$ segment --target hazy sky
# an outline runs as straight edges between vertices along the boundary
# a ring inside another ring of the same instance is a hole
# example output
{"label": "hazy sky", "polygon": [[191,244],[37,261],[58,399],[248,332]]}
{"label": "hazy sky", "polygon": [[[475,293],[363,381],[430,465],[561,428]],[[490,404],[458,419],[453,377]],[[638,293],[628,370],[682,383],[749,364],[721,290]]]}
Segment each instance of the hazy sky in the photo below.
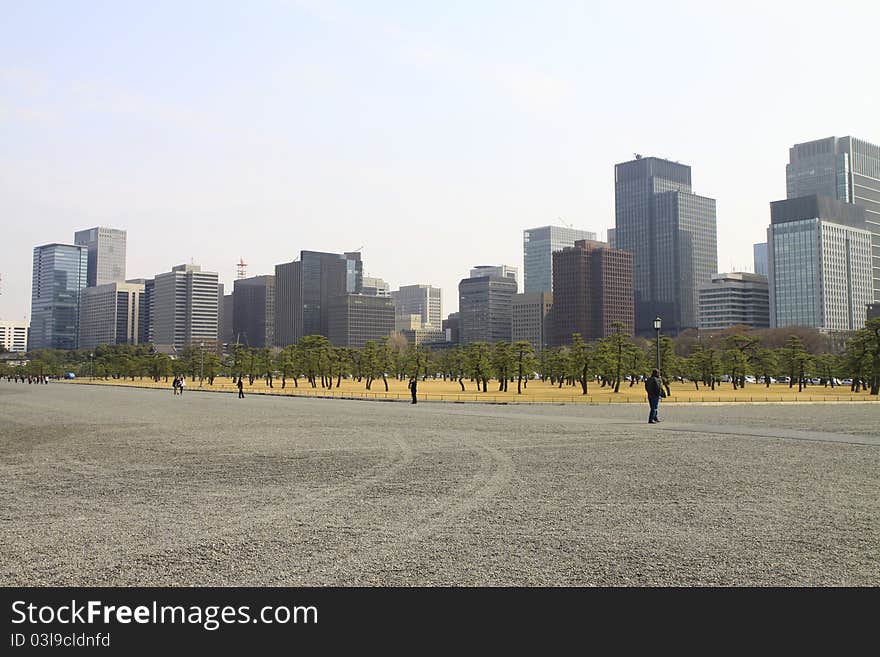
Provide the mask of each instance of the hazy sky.
{"label": "hazy sky", "polygon": [[717,198],[719,269],[752,269],[751,243],[764,241],[770,201],[784,198],[787,149],[796,142],[847,133],[880,143],[880,86],[877,74],[880,3],[847,1],[679,2],[481,2],[477,0],[425,2],[290,0],[239,2],[100,2],[0,0],[0,319],[29,317],[33,246],[50,242],[72,242],[75,230],[103,224],[128,230],[128,277],[148,277],[190,260],[218,273],[230,287],[239,257],[245,257],[251,275],[273,273],[274,264],[293,260],[301,249],[336,251],[362,249],[366,272],[396,285],[427,282],[443,287],[444,314],[457,309],[457,283],[474,264],[513,264],[522,269],[522,229],[564,221],[601,234],[613,224],[613,165],[640,152],[692,165],[695,193]]}

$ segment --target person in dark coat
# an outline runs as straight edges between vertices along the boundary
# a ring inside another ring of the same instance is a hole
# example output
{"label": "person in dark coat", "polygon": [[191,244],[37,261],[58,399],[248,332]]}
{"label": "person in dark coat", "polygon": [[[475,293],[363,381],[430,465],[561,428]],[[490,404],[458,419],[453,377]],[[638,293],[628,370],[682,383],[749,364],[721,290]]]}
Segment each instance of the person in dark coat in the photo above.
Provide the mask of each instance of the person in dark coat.
{"label": "person in dark coat", "polygon": [[661,398],[666,396],[662,381],[658,370],[654,368],[650,377],[645,380],[645,389],[647,393],[650,410],[649,414],[648,423],[659,423],[658,412],[659,402]]}
{"label": "person in dark coat", "polygon": [[409,387],[411,392],[412,398],[412,404],[417,404],[417,377],[412,377],[409,383]]}
{"label": "person in dark coat", "polygon": [[238,398],[244,398],[242,377],[239,377],[238,380],[237,384],[238,390]]}

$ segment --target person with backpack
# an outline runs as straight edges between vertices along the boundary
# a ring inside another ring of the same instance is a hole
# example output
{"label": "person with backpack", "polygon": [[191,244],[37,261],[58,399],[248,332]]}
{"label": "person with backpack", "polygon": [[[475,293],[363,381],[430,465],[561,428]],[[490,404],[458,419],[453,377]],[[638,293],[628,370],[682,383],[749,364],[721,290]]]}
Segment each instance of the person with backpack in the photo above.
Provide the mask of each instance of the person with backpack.
{"label": "person with backpack", "polygon": [[658,412],[659,403],[661,398],[667,396],[662,383],[658,369],[653,369],[650,377],[645,380],[645,389],[647,393],[650,411],[649,414],[648,423],[659,423]]}

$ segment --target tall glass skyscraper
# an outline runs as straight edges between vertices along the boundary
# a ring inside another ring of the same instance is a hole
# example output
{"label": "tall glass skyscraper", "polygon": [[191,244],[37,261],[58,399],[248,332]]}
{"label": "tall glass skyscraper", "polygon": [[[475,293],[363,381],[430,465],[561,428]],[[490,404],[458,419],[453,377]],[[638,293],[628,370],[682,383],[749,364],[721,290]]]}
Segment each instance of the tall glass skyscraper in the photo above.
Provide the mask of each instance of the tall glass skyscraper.
{"label": "tall glass skyscraper", "polygon": [[523,230],[524,268],[524,293],[535,292],[552,292],[553,287],[552,278],[552,253],[566,248],[573,247],[577,240],[596,240],[596,234],[592,232],[554,225]]}
{"label": "tall glass skyscraper", "polygon": [[843,138],[831,137],[795,145],[789,149],[790,160],[786,168],[787,198],[791,199],[804,196],[815,195],[826,196],[842,202],[858,205],[865,209],[866,229],[872,234],[872,285],[874,302],[880,301],[880,146],[848,136]]}
{"label": "tall glass skyscraper", "polygon": [[76,349],[78,345],[78,333],[80,298],[81,290],[87,286],[88,250],[84,246],[56,244],[34,247],[33,263],[31,322],[29,334],[29,349]]}
{"label": "tall glass skyscraper", "polygon": [[659,158],[638,156],[635,160],[615,165],[615,248],[633,253],[637,334],[653,332],[652,323],[655,316],[662,317],[664,331],[675,333],[698,326],[699,287],[710,282],[713,274],[717,272],[716,204],[714,199],[696,195],[691,190],[691,167]]}
{"label": "tall glass skyscraper", "polygon": [[768,229],[769,279],[771,327],[806,326],[828,331],[850,331],[862,328],[866,322],[867,306],[871,299],[871,233],[865,229],[864,209],[826,197],[812,195],[771,203],[771,224]]}
{"label": "tall glass skyscraper", "polygon": [[115,282],[124,282],[126,274],[126,230],[103,227],[97,227],[75,232],[74,241],[76,245],[86,246],[88,250],[88,286],[92,287]]}
{"label": "tall glass skyscraper", "polygon": [[753,245],[753,253],[754,273],[763,276],[768,276],[768,265],[767,242],[762,243],[757,243]]}
{"label": "tall glass skyscraper", "polygon": [[334,297],[350,294],[361,294],[363,285],[363,264],[357,251],[343,254],[307,251],[301,251],[299,260],[275,266],[275,344],[279,347],[297,343],[304,335],[329,335],[329,303]]}

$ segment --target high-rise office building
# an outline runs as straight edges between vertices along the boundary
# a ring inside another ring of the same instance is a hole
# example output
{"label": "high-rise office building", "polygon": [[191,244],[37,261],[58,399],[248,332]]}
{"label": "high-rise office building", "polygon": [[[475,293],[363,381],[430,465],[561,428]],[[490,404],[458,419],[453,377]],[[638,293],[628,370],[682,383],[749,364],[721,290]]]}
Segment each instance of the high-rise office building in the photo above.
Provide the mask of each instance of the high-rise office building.
{"label": "high-rise office building", "polygon": [[8,352],[23,352],[27,351],[28,334],[28,326],[27,321],[0,320],[0,346]]}
{"label": "high-rise office building", "polygon": [[638,156],[635,160],[615,165],[615,248],[633,253],[635,273],[636,332],[652,334],[655,315],[662,318],[664,332],[675,334],[686,328],[697,328],[698,290],[717,270],[716,200],[694,194],[691,185],[691,167],[659,158]]}
{"label": "high-rise office building", "polygon": [[771,327],[804,326],[829,331],[847,331],[861,329],[866,322],[867,306],[872,299],[871,233],[865,229],[865,210],[857,205],[843,203],[828,197],[814,195],[771,203],[771,224],[768,229],[769,278]]}
{"label": "high-rise office building", "polygon": [[512,300],[517,291],[517,279],[507,276],[481,275],[461,280],[459,284],[459,333],[461,343],[511,341],[512,332]]}
{"label": "high-rise office building", "polygon": [[368,296],[389,297],[392,296],[389,284],[381,278],[375,277],[365,277],[362,278],[362,287],[361,294]]}
{"label": "high-rise office building", "polygon": [[390,336],[394,330],[395,317],[394,302],[390,297],[369,296],[357,294],[346,294],[333,297],[328,302],[328,338],[333,346],[362,349],[368,341],[372,340],[377,342],[383,338]]}
{"label": "high-rise office building", "polygon": [[123,344],[136,345],[145,342],[141,334],[142,324],[140,315],[144,306],[143,301],[144,283],[115,282],[86,288],[81,293],[78,345],[80,349],[93,349],[100,345],[110,345]]}
{"label": "high-rise office building", "polygon": [[557,226],[544,226],[537,228],[523,230],[524,270],[524,292],[552,292],[553,288],[552,273],[552,253],[567,247],[573,247],[577,240],[597,240],[596,233],[572,228]]}
{"label": "high-rise office building", "polygon": [[233,327],[234,341],[252,347],[270,347],[274,345],[275,315],[275,278],[272,274],[235,280],[233,291]]}
{"label": "high-rise office building", "polygon": [[558,346],[570,344],[574,333],[579,333],[584,340],[590,341],[606,337],[616,331],[615,323],[622,324],[621,332],[631,336],[634,331],[633,255],[628,252],[611,248],[605,243],[588,240],[578,240],[574,246],[553,253],[553,276],[555,283],[553,299],[551,345]]}
{"label": "high-rise office building", "polygon": [[615,243],[615,229],[610,227],[607,231],[607,242],[610,248],[616,248]]}
{"label": "high-rise office building", "polygon": [[155,276],[154,297],[152,311],[152,341],[162,350],[182,350],[189,346],[198,346],[202,343],[212,349],[216,348],[218,340],[219,299],[218,276],[217,272],[206,272],[196,265],[177,265],[171,271]]}
{"label": "high-rise office building", "polygon": [[457,313],[450,313],[446,319],[442,320],[441,326],[445,334],[446,340],[457,345],[461,342],[460,331],[460,313],[456,312]]}
{"label": "high-rise office building", "polygon": [[87,284],[88,262],[88,249],[84,246],[53,243],[36,247],[33,253],[32,302],[28,349],[77,349],[78,331],[80,294]]}
{"label": "high-rise office building", "polygon": [[768,266],[767,243],[757,243],[753,245],[753,253],[754,273],[766,277],[768,276]]}
{"label": "high-rise office building", "polygon": [[224,294],[222,300],[222,311],[220,321],[220,342],[224,344],[235,343],[235,334],[233,329],[234,309],[234,301],[233,294]]}
{"label": "high-rise office building", "polygon": [[841,138],[831,137],[794,145],[789,152],[790,159],[786,169],[787,199],[813,195],[827,196],[843,202],[857,205],[865,209],[866,228],[872,235],[872,284],[874,301],[880,301],[880,146],[849,136]]}
{"label": "high-rise office building", "polygon": [[767,328],[770,324],[769,293],[767,276],[742,272],[716,274],[712,278],[711,283],[700,288],[699,326],[700,330],[720,330],[736,326],[745,326],[751,328]]}
{"label": "high-rise office building", "polygon": [[143,285],[143,291],[140,297],[140,301],[138,335],[140,344],[148,344],[153,342],[152,337],[152,314],[155,284],[155,279],[137,278],[125,280],[126,283]]}
{"label": "high-rise office building", "polygon": [[442,305],[442,297],[440,288],[425,284],[403,285],[397,290],[393,291],[391,295],[395,301],[396,312],[399,317],[407,317],[411,315],[419,315],[421,324],[419,328],[432,327],[441,329]]}
{"label": "high-rise office building", "polygon": [[124,282],[126,273],[126,231],[102,226],[74,232],[74,244],[88,247],[88,287],[115,282]]}
{"label": "high-rise office building", "polygon": [[278,347],[296,343],[302,337],[308,335],[320,335],[329,336],[328,321],[328,301],[337,296],[362,293],[363,265],[358,252],[340,254],[309,251],[301,251],[299,260],[279,265],[275,267],[276,289],[275,309],[276,315],[275,342]]}
{"label": "high-rise office building", "polygon": [[553,295],[549,292],[540,291],[538,292],[528,292],[514,295],[512,302],[512,319],[511,338],[512,342],[523,341],[530,342],[536,350],[541,350],[549,345],[551,325],[549,317],[553,303]]}
{"label": "high-rise office building", "polygon": [[507,278],[517,281],[518,268],[507,265],[480,265],[470,269],[470,277],[475,278],[485,276],[493,276]]}

